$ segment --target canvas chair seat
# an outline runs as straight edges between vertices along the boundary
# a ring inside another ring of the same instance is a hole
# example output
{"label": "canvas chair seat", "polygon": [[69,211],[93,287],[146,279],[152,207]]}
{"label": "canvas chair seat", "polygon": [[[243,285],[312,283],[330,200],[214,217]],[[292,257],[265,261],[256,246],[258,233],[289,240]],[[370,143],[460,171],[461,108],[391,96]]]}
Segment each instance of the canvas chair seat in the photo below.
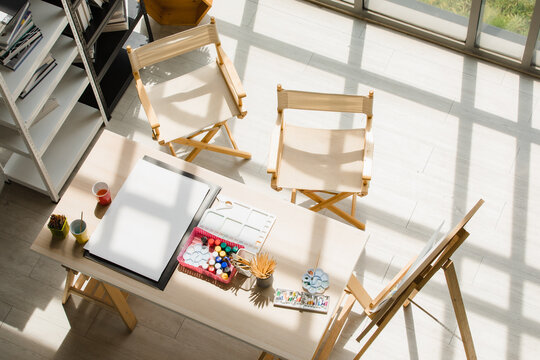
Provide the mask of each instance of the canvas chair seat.
{"label": "canvas chair seat", "polygon": [[364,155],[365,129],[325,129],[309,128],[291,125],[287,123],[284,127],[283,134],[283,146],[277,186],[283,188],[321,190],[339,192],[361,192],[363,183],[362,174],[364,165],[363,161]]}
{"label": "canvas chair seat", "polygon": [[181,137],[187,136],[199,130],[231,118],[240,114],[231,94],[216,63],[214,62],[194,71],[167,81],[146,87],[147,94],[160,122],[161,137],[166,143]]}

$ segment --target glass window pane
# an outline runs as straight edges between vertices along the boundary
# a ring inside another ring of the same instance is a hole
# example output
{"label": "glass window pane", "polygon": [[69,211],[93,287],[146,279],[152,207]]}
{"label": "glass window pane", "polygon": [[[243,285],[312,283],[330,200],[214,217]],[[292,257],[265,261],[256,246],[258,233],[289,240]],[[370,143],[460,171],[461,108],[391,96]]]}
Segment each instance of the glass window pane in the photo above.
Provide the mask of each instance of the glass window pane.
{"label": "glass window pane", "polygon": [[396,19],[449,37],[457,40],[464,41],[466,37],[469,16],[471,5],[471,0],[365,0],[365,6],[371,11],[376,12]]}
{"label": "glass window pane", "polygon": [[485,0],[483,4],[478,45],[482,48],[489,50],[518,59],[522,58],[528,32],[535,3],[535,0],[519,0],[515,1],[503,0]]}

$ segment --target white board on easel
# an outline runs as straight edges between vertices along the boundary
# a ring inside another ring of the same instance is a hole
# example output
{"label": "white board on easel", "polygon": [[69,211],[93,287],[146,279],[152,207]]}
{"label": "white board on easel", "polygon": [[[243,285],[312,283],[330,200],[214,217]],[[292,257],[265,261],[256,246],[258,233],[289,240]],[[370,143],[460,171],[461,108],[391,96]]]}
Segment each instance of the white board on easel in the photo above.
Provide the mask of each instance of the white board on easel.
{"label": "white board on easel", "polygon": [[137,163],[125,181],[103,218],[85,246],[91,254],[157,282],[204,200],[210,189],[209,185],[152,163],[141,158]]}

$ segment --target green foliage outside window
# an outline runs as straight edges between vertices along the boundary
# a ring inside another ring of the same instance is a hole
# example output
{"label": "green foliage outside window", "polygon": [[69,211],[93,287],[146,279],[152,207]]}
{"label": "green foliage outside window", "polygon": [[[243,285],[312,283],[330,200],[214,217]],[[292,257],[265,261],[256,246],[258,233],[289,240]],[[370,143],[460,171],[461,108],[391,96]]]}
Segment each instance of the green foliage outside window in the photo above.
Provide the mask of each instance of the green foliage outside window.
{"label": "green foliage outside window", "polygon": [[[528,32],[535,3],[535,0],[486,0],[483,11],[483,22],[512,32],[526,36]],[[469,17],[471,4],[471,0],[418,0],[420,1],[450,12],[467,17]]]}

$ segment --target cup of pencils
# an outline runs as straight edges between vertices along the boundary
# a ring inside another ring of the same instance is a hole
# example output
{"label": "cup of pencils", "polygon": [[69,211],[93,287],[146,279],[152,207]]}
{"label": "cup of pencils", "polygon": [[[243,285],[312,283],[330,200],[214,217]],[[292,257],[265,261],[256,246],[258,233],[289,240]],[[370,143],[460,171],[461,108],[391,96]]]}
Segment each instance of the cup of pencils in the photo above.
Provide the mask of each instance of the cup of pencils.
{"label": "cup of pencils", "polygon": [[75,238],[78,243],[81,244],[85,244],[89,239],[89,237],[87,231],[87,225],[85,221],[83,219],[81,213],[81,218],[75,220],[71,222],[70,226],[70,230],[72,234]]}
{"label": "cup of pencils", "polygon": [[93,185],[92,190],[93,194],[96,196],[100,204],[105,206],[110,204],[112,200],[111,197],[110,190],[108,186],[105,182],[97,182]]}
{"label": "cup of pencils", "polygon": [[276,264],[275,260],[269,257],[268,253],[258,253],[254,258],[250,260],[250,270],[252,274],[256,276],[256,285],[261,288],[266,288],[272,285],[273,281],[273,275],[275,268]]}

